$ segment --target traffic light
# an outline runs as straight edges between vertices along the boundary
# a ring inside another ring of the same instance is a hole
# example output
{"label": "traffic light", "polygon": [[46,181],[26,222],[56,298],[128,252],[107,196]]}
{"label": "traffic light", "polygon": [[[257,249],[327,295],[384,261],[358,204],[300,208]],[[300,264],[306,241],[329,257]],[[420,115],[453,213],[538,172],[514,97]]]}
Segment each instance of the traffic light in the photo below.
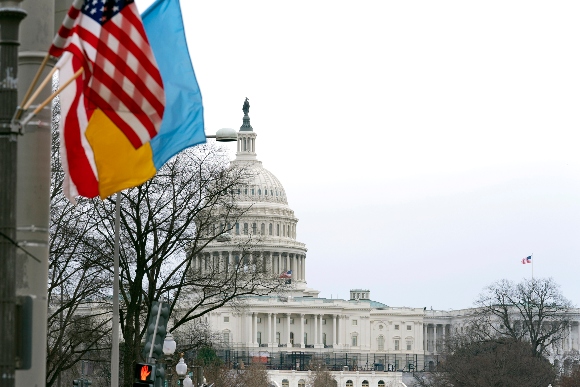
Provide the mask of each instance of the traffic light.
{"label": "traffic light", "polygon": [[142,354],[144,359],[148,359],[151,357],[157,359],[162,356],[163,342],[166,336],[167,324],[169,317],[169,304],[161,302],[153,301],[148,318],[145,345]]}
{"label": "traffic light", "polygon": [[134,387],[152,387],[155,381],[155,365],[144,363],[136,363],[135,368],[134,376],[135,380],[133,384]]}

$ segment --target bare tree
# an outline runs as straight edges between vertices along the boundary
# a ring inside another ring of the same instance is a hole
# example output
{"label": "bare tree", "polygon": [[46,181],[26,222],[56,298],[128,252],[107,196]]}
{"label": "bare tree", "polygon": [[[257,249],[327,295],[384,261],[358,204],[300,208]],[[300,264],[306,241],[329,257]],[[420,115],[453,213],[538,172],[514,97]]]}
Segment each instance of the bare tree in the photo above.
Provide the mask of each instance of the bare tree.
{"label": "bare tree", "polygon": [[[212,265],[200,271],[192,267],[190,258],[204,249],[208,244],[219,240],[231,230],[248,209],[237,205],[237,194],[253,175],[242,167],[231,167],[221,147],[207,144],[186,150],[165,164],[154,178],[140,186],[121,192],[120,266],[121,328],[125,351],[122,370],[124,375],[132,375],[133,364],[141,358],[141,343],[146,329],[145,320],[153,300],[163,300],[169,302],[172,312],[172,330],[224,305],[239,302],[241,295],[266,295],[284,288],[285,284],[267,272],[253,257],[253,248],[259,240],[253,236],[237,240],[238,247],[237,259],[227,266]],[[50,338],[47,344],[55,360],[50,379],[82,357],[83,352],[61,365],[64,350],[64,323],[60,317],[65,309],[69,316],[79,315],[78,308],[89,300],[94,309],[104,314],[93,321],[102,327],[109,326],[112,265],[114,246],[114,198],[99,200],[80,199],[75,207],[66,201],[62,194],[63,173],[56,164],[53,175],[51,236],[55,242],[51,248],[51,273],[53,280],[49,294],[54,309],[49,324],[54,335],[63,337]],[[64,284],[63,279],[68,281],[68,306],[57,308]],[[86,343],[82,348],[97,348],[97,341]],[[129,377],[124,379],[125,386],[130,386],[133,380]],[[58,159],[58,147],[56,143],[53,156]]]}
{"label": "bare tree", "polygon": [[310,363],[309,368],[311,372],[307,383],[308,387],[335,387],[338,385],[336,380],[323,362],[319,360],[315,360]]}
{"label": "bare tree", "polygon": [[435,372],[423,374],[416,374],[417,385],[423,387],[469,387],[473,386],[484,387],[544,387],[555,381],[556,373],[552,365],[545,358],[532,355],[530,343],[507,338],[485,341],[479,341],[469,336],[464,336],[460,338],[456,337],[446,344],[447,354],[444,361],[439,364]]}
{"label": "bare tree", "polygon": [[75,365],[82,359],[96,361],[102,361],[109,352],[110,344],[109,336],[110,328],[110,304],[106,290],[112,285],[108,271],[102,271],[97,263],[101,258],[95,241],[91,236],[95,228],[90,220],[96,215],[93,207],[87,200],[81,200],[78,206],[74,206],[63,197],[61,188],[64,175],[58,160],[58,134],[53,130],[52,147],[51,221],[50,226],[48,299],[47,338],[47,367],[46,384],[50,387],[57,383],[64,372],[70,369],[69,375],[76,372]]}
{"label": "bare tree", "polygon": [[568,313],[572,307],[572,303],[562,295],[559,286],[550,278],[548,279],[527,279],[517,284],[507,280],[501,280],[487,287],[475,303],[478,309],[478,313],[473,323],[483,338],[508,337],[518,341],[525,341],[530,342],[532,354],[538,357],[545,355],[550,346],[559,344],[566,335],[570,320]]}

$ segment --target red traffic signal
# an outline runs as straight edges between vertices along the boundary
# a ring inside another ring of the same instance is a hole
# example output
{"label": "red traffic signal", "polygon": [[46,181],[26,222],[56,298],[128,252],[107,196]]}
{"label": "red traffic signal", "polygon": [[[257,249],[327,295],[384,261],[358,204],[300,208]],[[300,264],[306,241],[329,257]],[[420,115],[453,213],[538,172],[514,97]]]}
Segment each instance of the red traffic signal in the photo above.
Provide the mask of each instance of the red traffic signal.
{"label": "red traffic signal", "polygon": [[137,363],[135,367],[135,374],[134,376],[137,381],[152,384],[154,383],[155,375],[155,366],[150,364],[142,363]]}

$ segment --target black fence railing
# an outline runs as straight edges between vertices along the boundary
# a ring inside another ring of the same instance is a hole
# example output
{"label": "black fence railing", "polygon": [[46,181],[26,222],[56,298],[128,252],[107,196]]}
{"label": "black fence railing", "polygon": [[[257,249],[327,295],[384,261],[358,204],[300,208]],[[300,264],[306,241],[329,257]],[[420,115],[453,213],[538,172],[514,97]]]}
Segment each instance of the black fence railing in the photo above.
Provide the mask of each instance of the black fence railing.
{"label": "black fence railing", "polygon": [[[262,363],[267,369],[278,370],[288,370],[307,371],[312,363],[321,362],[331,371],[365,371],[388,372],[396,371],[403,372],[431,371],[438,363],[440,359],[422,354],[396,354],[374,353],[328,352],[316,353],[318,352],[297,351],[290,347],[287,351],[271,352],[258,347],[254,350],[219,349],[215,352],[224,364],[234,369],[243,368],[252,363]],[[187,352],[186,357],[193,360],[196,355],[194,350]]]}

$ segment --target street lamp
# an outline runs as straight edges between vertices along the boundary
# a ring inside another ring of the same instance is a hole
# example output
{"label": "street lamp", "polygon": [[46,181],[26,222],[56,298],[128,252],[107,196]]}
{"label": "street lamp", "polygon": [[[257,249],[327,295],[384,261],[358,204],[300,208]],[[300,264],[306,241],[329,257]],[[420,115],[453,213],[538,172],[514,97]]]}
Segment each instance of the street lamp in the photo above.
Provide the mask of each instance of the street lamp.
{"label": "street lamp", "polygon": [[181,353],[181,357],[178,363],[175,368],[177,374],[180,381],[180,386],[184,385],[183,384],[183,381],[187,373],[187,365],[184,361],[183,357],[183,353]]}
{"label": "street lamp", "polygon": [[171,381],[171,376],[173,355],[175,351],[176,347],[176,343],[172,335],[168,332],[164,340],[163,348],[163,352],[165,356],[166,369],[165,380]]}
{"label": "street lamp", "polygon": [[190,377],[188,373],[186,377],[183,381],[183,387],[193,387],[193,382]]}
{"label": "street lamp", "polygon": [[215,135],[206,135],[206,138],[214,138],[219,142],[228,142],[237,141],[237,133],[234,129],[228,128],[222,128],[217,131]]}

